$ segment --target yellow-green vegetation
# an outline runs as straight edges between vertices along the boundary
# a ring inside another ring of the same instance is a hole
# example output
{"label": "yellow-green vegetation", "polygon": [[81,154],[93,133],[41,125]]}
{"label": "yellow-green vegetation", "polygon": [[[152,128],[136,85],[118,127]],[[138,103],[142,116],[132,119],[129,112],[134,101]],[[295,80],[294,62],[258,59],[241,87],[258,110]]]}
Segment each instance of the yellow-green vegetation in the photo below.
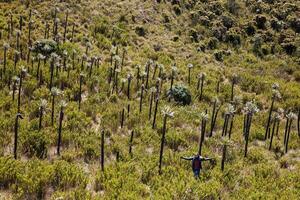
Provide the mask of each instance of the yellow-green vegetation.
{"label": "yellow-green vegetation", "polygon": [[[0,0],[0,199],[225,199],[300,199],[300,134],[299,130],[300,106],[300,39],[299,2],[291,0],[282,1],[276,0],[106,0],[25,1]],[[181,160],[180,156],[192,156],[200,152],[202,156],[212,158],[213,162],[204,162],[199,179],[195,179],[189,162]]]}

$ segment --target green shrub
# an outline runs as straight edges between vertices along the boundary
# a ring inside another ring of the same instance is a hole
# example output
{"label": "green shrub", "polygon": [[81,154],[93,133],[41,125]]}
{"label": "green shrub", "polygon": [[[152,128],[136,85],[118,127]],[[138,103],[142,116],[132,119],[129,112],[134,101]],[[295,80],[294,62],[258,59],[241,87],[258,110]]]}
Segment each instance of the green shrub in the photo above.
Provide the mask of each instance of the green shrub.
{"label": "green shrub", "polygon": [[51,200],[65,199],[86,200],[93,200],[91,192],[86,190],[87,189],[78,188],[80,189],[73,189],[69,191],[65,192],[56,192],[52,195]]}
{"label": "green shrub", "polygon": [[184,137],[179,133],[168,133],[166,136],[166,144],[172,149],[176,151],[178,151],[178,148],[181,146],[186,146],[186,143]]}
{"label": "green shrub", "polygon": [[295,71],[293,74],[294,77],[296,81],[300,82],[300,69],[299,71]]}
{"label": "green shrub", "polygon": [[23,168],[23,166],[21,162],[12,158],[13,157],[0,157],[0,187],[4,188],[8,188],[9,187],[13,184],[15,184],[17,179],[17,175],[20,173]]}
{"label": "green shrub", "polygon": [[264,149],[256,147],[252,147],[248,149],[250,150],[249,151],[247,155],[247,160],[249,160],[251,164],[260,163],[264,163],[269,161],[264,152]]}
{"label": "green shrub", "polygon": [[94,34],[101,34],[106,36],[107,38],[109,35],[109,33],[110,25],[107,19],[103,18],[102,16],[101,18],[97,19],[94,25]]}
{"label": "green shrub", "polygon": [[173,5],[173,11],[174,11],[176,15],[180,15],[182,13],[181,9],[179,5]]}
{"label": "green shrub", "polygon": [[218,42],[217,38],[214,37],[209,40],[207,45],[208,49],[216,49],[218,45]]}
{"label": "green shrub", "polygon": [[230,43],[234,46],[238,46],[241,45],[241,36],[238,32],[231,29],[230,30],[226,35],[226,39],[225,37],[226,42]]}
{"label": "green shrub", "polygon": [[34,159],[25,164],[25,168],[22,169],[22,173],[18,173],[18,183],[17,188],[18,192],[17,196],[21,199],[44,199],[45,197],[47,188],[50,186],[53,175],[53,167],[50,165],[48,165],[42,161],[36,160]]}
{"label": "green shrub", "polygon": [[176,85],[171,89],[167,91],[167,95],[169,98],[173,98],[175,101],[175,102],[179,103],[183,105],[189,105],[191,102],[191,95],[189,90],[184,86]]}
{"label": "green shrub", "polygon": [[135,29],[136,34],[139,36],[144,37],[145,36],[147,31],[146,31],[144,27],[140,26],[137,26]]}
{"label": "green shrub", "polygon": [[58,46],[56,42],[50,39],[40,39],[42,40],[38,40],[33,43],[32,51],[37,54],[39,53],[45,56],[49,57],[51,54],[52,53],[58,53]]}
{"label": "green shrub", "polygon": [[65,190],[69,188],[76,187],[85,188],[87,183],[87,178],[85,174],[81,168],[74,164],[72,164],[62,160],[59,160],[54,163],[54,168],[53,181],[52,183],[53,187],[60,189]]}
{"label": "green shrub", "polygon": [[224,52],[222,51],[218,51],[220,50],[214,52],[214,56],[216,60],[222,62],[224,59]]}
{"label": "green shrub", "polygon": [[35,156],[42,159],[47,157],[47,153],[48,145],[50,144],[49,135],[47,135],[47,132],[43,131],[29,131],[24,134],[21,135],[25,138],[23,138],[23,151],[27,153],[30,157]]}

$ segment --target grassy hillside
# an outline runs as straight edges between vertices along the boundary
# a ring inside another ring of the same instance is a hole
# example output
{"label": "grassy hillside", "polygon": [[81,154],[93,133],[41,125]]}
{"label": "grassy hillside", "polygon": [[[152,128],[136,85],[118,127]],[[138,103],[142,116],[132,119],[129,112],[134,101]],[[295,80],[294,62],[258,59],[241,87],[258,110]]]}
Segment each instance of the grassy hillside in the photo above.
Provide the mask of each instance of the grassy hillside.
{"label": "grassy hillside", "polygon": [[[300,36],[299,5],[295,1],[263,0],[215,0],[115,0],[15,1],[0,0],[0,182],[0,199],[297,199],[300,195],[300,134],[299,130],[300,106]],[[199,180],[194,178],[190,162],[179,157],[196,155],[200,148],[202,156],[213,158],[213,162],[204,162]],[[160,154],[162,159],[160,171],[159,166]]]}

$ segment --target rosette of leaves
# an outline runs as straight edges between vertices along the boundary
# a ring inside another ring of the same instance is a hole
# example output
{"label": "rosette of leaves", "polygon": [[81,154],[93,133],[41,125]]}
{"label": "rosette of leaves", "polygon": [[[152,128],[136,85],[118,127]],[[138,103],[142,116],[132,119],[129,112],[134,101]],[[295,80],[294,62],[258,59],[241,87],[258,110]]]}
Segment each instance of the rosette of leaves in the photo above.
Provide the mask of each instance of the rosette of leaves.
{"label": "rosette of leaves", "polygon": [[167,96],[175,100],[175,102],[176,102],[183,105],[189,105],[191,102],[191,94],[189,90],[184,86],[180,85],[176,85],[169,90],[168,89]]}
{"label": "rosette of leaves", "polygon": [[10,47],[9,43],[4,42],[3,47],[3,48],[7,50],[7,49],[11,48]]}
{"label": "rosette of leaves", "polygon": [[164,106],[161,112],[162,112],[162,115],[165,116],[172,118],[174,117],[174,111],[168,106]]}
{"label": "rosette of leaves", "polygon": [[236,112],[236,111],[233,105],[232,104],[228,104],[228,105],[225,111],[225,114],[232,115]]}
{"label": "rosette of leaves", "polygon": [[253,100],[253,102],[249,101],[250,102],[247,102],[244,108],[244,112],[247,114],[251,114],[252,115],[260,111],[259,110],[257,107],[257,106]]}
{"label": "rosette of leaves", "polygon": [[200,118],[205,121],[208,121],[209,117],[209,115],[205,112],[201,112],[200,114]]}

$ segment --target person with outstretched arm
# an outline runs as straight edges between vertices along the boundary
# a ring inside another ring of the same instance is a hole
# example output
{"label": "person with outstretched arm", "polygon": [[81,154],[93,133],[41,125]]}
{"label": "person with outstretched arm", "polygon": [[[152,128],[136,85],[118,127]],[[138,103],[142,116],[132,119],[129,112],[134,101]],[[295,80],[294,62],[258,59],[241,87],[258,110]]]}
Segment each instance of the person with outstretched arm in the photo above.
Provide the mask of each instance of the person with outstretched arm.
{"label": "person with outstretched arm", "polygon": [[181,159],[187,160],[191,160],[192,162],[192,169],[194,173],[195,178],[199,178],[200,172],[200,171],[202,168],[202,161],[210,161],[214,159],[210,158],[207,158],[203,157],[198,154],[199,155],[197,155],[190,157],[181,157]]}

